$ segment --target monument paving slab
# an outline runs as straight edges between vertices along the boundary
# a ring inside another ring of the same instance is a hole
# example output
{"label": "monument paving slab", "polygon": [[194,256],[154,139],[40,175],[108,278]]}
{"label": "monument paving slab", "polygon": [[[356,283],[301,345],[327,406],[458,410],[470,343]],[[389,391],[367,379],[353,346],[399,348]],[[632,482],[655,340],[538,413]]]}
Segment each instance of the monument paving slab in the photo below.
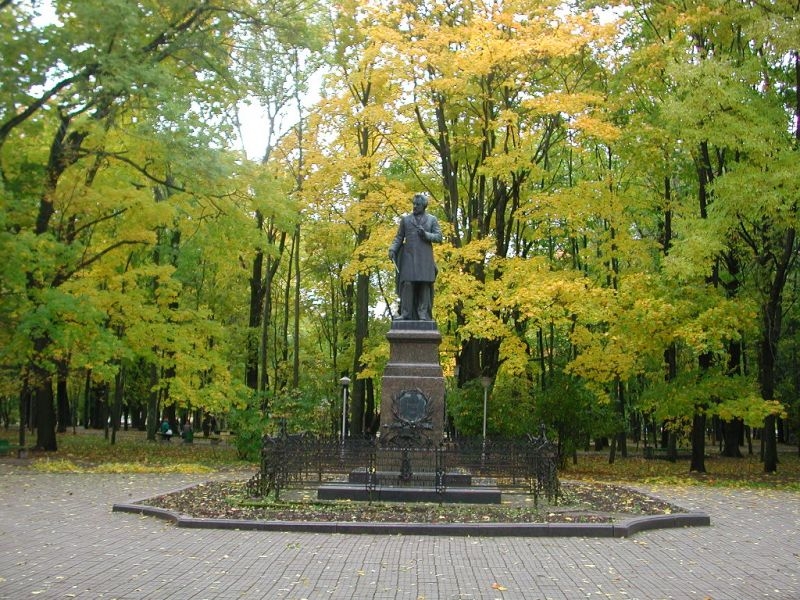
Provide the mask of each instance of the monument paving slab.
{"label": "monument paving slab", "polygon": [[629,538],[463,537],[400,535],[382,536],[176,528],[167,521],[111,511],[112,504],[163,493],[210,478],[202,475],[142,475],[47,474],[14,465],[0,463],[0,599],[40,598],[169,599],[275,599],[572,599],[576,598],[733,600],[758,597],[785,600],[800,599],[800,493],[768,490],[650,487],[645,490],[692,510],[704,511],[711,516],[711,527],[646,531]]}

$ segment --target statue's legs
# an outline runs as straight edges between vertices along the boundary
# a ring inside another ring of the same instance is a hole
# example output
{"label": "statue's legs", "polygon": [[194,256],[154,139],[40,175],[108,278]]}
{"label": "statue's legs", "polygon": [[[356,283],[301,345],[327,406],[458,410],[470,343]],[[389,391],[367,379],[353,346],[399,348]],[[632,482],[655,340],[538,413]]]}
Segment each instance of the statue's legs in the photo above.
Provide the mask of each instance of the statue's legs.
{"label": "statue's legs", "polygon": [[428,282],[419,282],[415,284],[415,302],[416,318],[420,320],[432,320],[432,284]]}
{"label": "statue's legs", "polygon": [[400,284],[400,319],[405,320],[410,320],[416,318],[414,315],[414,283],[406,281]]}
{"label": "statue's legs", "polygon": [[428,282],[402,282],[400,292],[400,319],[405,320],[432,320],[432,283]]}

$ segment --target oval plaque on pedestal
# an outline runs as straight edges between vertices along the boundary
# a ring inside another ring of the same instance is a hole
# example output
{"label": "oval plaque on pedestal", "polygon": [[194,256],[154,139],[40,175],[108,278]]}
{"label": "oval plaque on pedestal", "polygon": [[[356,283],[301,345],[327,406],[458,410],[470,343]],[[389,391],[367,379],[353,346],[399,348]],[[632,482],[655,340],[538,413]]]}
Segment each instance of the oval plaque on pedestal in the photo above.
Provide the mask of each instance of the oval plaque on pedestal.
{"label": "oval plaque on pedestal", "polygon": [[419,424],[429,418],[428,406],[429,402],[423,393],[419,390],[403,390],[395,401],[395,415],[402,421],[412,424]]}

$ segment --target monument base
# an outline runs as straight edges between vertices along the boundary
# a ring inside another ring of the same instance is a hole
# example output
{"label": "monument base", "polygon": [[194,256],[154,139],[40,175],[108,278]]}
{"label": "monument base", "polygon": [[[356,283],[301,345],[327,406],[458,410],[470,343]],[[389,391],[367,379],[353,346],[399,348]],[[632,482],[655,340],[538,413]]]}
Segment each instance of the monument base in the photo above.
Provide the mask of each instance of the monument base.
{"label": "monument base", "polygon": [[417,321],[395,320],[387,335],[390,345],[390,357],[383,374],[381,404],[381,430],[382,442],[397,446],[416,446],[437,445],[443,438],[445,382],[439,360],[439,347],[442,338],[434,321]]}
{"label": "monument base", "polygon": [[331,499],[475,503],[480,504],[501,503],[499,487],[491,486],[472,487],[471,474],[443,471],[440,452],[444,431],[445,381],[439,359],[439,348],[442,338],[434,321],[394,320],[387,335],[390,345],[390,356],[382,377],[381,416],[381,435],[373,469],[369,475],[366,470],[350,472],[349,484],[324,485],[318,489],[318,499]]}

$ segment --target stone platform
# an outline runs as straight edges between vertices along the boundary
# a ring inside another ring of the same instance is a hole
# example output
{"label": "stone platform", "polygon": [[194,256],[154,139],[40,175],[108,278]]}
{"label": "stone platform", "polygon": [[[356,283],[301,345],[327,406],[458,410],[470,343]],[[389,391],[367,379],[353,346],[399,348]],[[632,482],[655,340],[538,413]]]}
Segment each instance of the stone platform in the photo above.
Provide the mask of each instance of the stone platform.
{"label": "stone platform", "polygon": [[501,504],[501,493],[498,487],[449,487],[440,492],[432,487],[418,487],[378,486],[373,490],[368,490],[365,485],[339,484],[326,484],[319,487],[317,491],[317,498],[321,500],[385,501],[394,502],[426,502],[449,503],[492,504]]}
{"label": "stone platform", "polygon": [[[447,487],[468,487],[472,486],[472,475],[467,473],[455,473],[449,472],[444,474],[444,485]],[[404,484],[400,471],[386,471],[375,474],[379,485],[388,485],[403,486]],[[368,475],[366,469],[358,469],[351,472],[348,476],[348,484],[355,484],[366,485]],[[423,483],[428,487],[435,487],[435,473],[416,473],[411,476],[411,482]]]}

